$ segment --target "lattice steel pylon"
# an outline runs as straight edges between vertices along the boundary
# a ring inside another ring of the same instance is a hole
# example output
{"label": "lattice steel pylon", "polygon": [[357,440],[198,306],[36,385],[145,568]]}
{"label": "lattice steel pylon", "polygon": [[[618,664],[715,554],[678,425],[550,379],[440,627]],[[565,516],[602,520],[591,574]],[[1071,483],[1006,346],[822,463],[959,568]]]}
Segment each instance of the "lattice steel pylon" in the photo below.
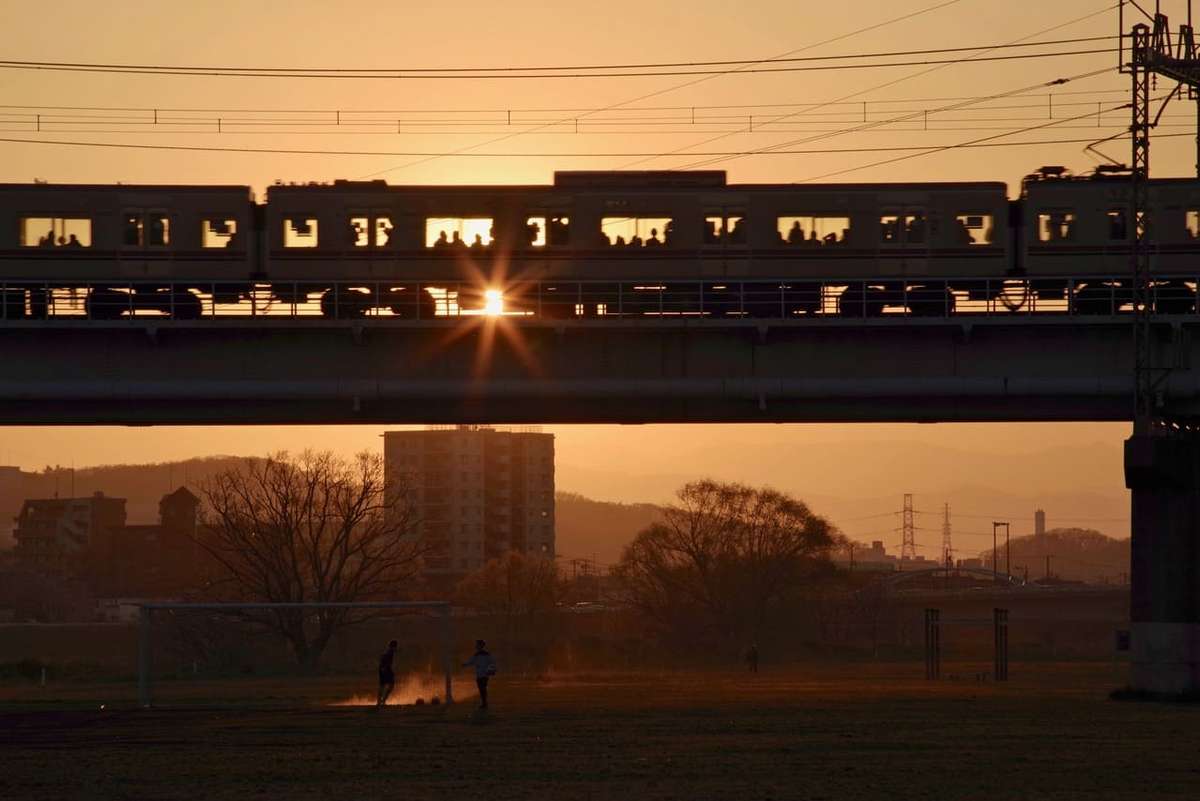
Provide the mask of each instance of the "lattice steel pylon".
{"label": "lattice steel pylon", "polygon": [[942,565],[948,569],[952,566],[952,550],[951,532],[950,509],[948,502],[944,506],[944,513],[942,531]]}
{"label": "lattice steel pylon", "polygon": [[914,516],[912,494],[904,494],[903,499],[902,526],[902,536],[901,559],[915,560],[916,556]]}
{"label": "lattice steel pylon", "polygon": [[[1197,101],[1200,114],[1200,58],[1191,21],[1191,2],[1187,3],[1189,23],[1182,25],[1173,40],[1167,17],[1156,9],[1151,26],[1144,23],[1134,25],[1129,36],[1129,59],[1124,58],[1124,5],[1122,1],[1119,16],[1121,39],[1120,69],[1131,76],[1131,183],[1129,215],[1133,233],[1130,250],[1134,323],[1134,434],[1147,434],[1159,428],[1162,391],[1170,368],[1155,364],[1151,322],[1153,313],[1152,224],[1148,200],[1150,160],[1150,134],[1156,120],[1151,121],[1150,96],[1152,76],[1161,75],[1188,88],[1190,98]],[[1197,135],[1197,171],[1200,176],[1200,139]]]}

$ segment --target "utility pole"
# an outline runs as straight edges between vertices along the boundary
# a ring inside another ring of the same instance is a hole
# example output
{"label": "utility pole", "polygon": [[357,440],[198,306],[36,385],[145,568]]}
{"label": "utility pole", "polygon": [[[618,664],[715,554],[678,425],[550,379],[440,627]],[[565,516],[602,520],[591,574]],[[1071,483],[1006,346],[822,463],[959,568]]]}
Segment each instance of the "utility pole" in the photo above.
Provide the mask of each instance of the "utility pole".
{"label": "utility pole", "polygon": [[1051,555],[1047,554],[1045,557],[1045,579],[1048,580],[1050,576],[1050,567]]}
{"label": "utility pole", "polygon": [[916,555],[914,515],[913,508],[913,494],[904,494],[903,499],[902,526],[902,537],[901,560],[915,560]]}
{"label": "utility pole", "polygon": [[[1189,1],[1187,24],[1181,25],[1173,41],[1168,18],[1156,9],[1152,19],[1153,27],[1144,23],[1134,25],[1129,36],[1128,61],[1125,57],[1124,1],[1119,10],[1120,71],[1131,76],[1131,181],[1129,223],[1132,228],[1130,254],[1134,324],[1134,435],[1146,435],[1159,428],[1156,411],[1161,405],[1160,393],[1170,368],[1154,367],[1151,321],[1153,310],[1151,259],[1153,244],[1149,198],[1150,134],[1157,121],[1151,119],[1150,94],[1152,77],[1160,75],[1187,88],[1188,98],[1197,103],[1197,119],[1200,120],[1200,54],[1193,28]],[[1200,176],[1200,136],[1197,132],[1197,175]]]}
{"label": "utility pole", "polygon": [[1009,545],[1009,523],[995,521],[992,523],[993,529],[993,576],[994,584],[997,580],[998,549],[997,546],[997,532],[1000,527],[1004,527],[1006,534],[1006,574],[1011,575],[1011,565]]}
{"label": "utility pole", "polygon": [[942,560],[947,572],[952,566],[952,552],[951,533],[950,510],[949,503],[944,504],[944,512],[942,532]]}

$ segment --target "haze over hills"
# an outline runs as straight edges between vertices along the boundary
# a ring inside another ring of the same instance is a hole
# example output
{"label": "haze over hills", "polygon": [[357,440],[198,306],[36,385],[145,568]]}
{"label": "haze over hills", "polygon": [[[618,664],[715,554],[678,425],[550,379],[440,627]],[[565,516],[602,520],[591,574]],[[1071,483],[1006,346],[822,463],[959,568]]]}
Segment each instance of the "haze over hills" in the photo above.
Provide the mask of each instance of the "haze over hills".
{"label": "haze over hills", "polygon": [[[556,486],[560,492],[623,505],[669,503],[682,483],[702,477],[770,486],[795,494],[857,541],[883,540],[891,552],[898,548],[902,494],[913,493],[919,552],[932,556],[941,550],[942,504],[950,503],[955,549],[962,555],[990,544],[992,520],[1009,520],[1014,537],[1032,531],[1034,509],[1045,509],[1049,527],[1087,527],[1121,539],[1128,536],[1129,499],[1123,483],[1120,427],[1019,425],[937,426],[552,426],[556,439]],[[159,496],[182,483],[194,485],[233,457],[209,457],[126,467],[79,467],[74,474],[75,495],[103,492],[127,498],[130,523],[153,522]],[[613,527],[609,546],[599,529],[587,528],[574,543],[567,520],[587,520],[560,504],[559,551],[582,558],[604,551],[601,561],[611,561],[638,528]],[[254,429],[251,445],[278,430],[292,441],[349,452],[378,446],[377,427],[334,428],[342,438],[341,448],[323,438],[324,430]],[[28,477],[25,497],[70,494],[71,469],[61,467],[57,472]],[[177,432],[152,429],[127,436],[124,451],[137,456],[139,440]],[[265,453],[274,442],[262,442],[253,452]]]}

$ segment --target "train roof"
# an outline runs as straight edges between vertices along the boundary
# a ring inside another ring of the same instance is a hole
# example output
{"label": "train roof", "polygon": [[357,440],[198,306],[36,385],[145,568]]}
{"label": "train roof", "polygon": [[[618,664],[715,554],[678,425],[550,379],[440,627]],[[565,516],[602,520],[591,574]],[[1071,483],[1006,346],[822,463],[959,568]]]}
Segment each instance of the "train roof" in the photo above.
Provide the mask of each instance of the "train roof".
{"label": "train roof", "polygon": [[74,192],[89,191],[163,192],[210,192],[233,191],[250,193],[253,189],[247,185],[146,184],[60,184],[43,182],[33,183],[0,183],[0,190],[28,190]]}
{"label": "train roof", "polygon": [[294,191],[359,192],[382,191],[416,191],[467,192],[483,190],[505,192],[540,191],[555,189],[586,190],[592,189],[669,190],[804,191],[820,192],[825,191],[982,190],[1007,192],[1007,184],[1002,181],[851,183],[727,183],[725,171],[557,171],[552,184],[390,184],[380,179],[365,181],[336,180],[332,182],[278,183],[268,187],[269,191],[280,192]]}

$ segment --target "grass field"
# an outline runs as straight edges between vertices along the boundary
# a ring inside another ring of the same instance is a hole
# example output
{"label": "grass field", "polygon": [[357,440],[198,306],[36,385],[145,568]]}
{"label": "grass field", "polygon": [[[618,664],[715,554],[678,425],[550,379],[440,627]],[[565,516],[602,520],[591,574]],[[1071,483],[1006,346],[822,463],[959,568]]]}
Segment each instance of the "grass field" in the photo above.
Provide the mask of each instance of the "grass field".
{"label": "grass field", "polygon": [[1110,664],[1013,665],[1009,684],[976,683],[972,667],[944,665],[944,674],[964,677],[929,683],[920,679],[920,664],[767,668],[761,674],[687,672],[579,674],[494,679],[490,714],[478,715],[469,702],[447,707],[396,706],[381,710],[332,704],[374,689],[366,682],[327,678],[291,681],[252,679],[218,683],[161,683],[157,689],[166,706],[150,711],[134,710],[129,685],[0,686],[0,798],[9,799],[388,799],[713,799],[1200,799],[1200,707],[1107,700],[1117,678]]}

